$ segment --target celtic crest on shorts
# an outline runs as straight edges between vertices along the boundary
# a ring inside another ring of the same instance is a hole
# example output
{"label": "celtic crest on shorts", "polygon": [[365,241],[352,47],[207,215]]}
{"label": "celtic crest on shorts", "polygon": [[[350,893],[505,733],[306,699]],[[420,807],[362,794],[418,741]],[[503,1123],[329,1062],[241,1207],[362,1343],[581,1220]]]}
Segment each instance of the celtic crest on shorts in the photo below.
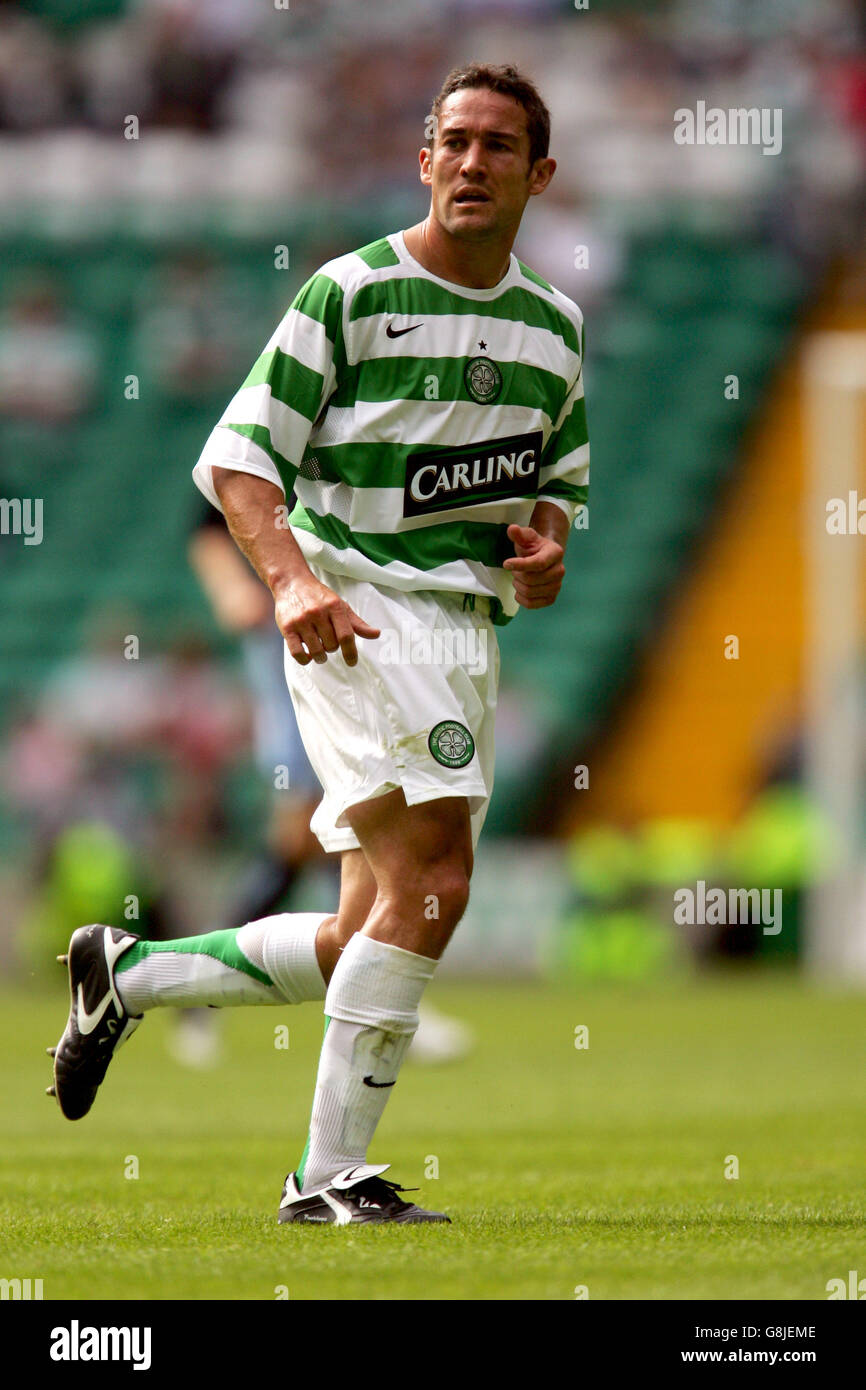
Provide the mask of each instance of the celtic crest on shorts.
{"label": "celtic crest on shorts", "polygon": [[491,403],[499,396],[503,381],[502,374],[497,364],[487,357],[476,356],[467,361],[464,371],[464,381],[468,392],[478,403]]}
{"label": "celtic crest on shorts", "polygon": [[428,747],[433,758],[443,766],[455,768],[462,767],[470,762],[475,752],[475,744],[471,733],[463,724],[452,720],[439,722],[432,730],[428,740]]}

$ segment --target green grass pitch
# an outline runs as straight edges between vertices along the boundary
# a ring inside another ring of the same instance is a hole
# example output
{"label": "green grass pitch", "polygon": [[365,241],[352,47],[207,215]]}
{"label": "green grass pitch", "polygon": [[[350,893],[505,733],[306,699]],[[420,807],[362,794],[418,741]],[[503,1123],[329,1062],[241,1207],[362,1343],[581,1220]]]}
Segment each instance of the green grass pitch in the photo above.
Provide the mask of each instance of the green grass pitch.
{"label": "green grass pitch", "polygon": [[[630,988],[438,982],[432,999],[475,1028],[477,1048],[465,1062],[435,1069],[406,1067],[374,1141],[370,1161],[392,1162],[391,1177],[421,1189],[420,1201],[451,1213],[450,1228],[280,1228],[275,1218],[283,1175],[297,1162],[305,1135],[322,1023],[321,1006],[224,1011],[226,1059],[210,1073],[184,1071],[167,1053],[168,1011],[152,1013],[115,1061],[90,1116],[72,1125],[43,1093],[52,1076],[43,1048],[58,1038],[66,1013],[65,991],[5,994],[0,1002],[4,1075],[0,1277],[43,1279],[44,1299],[523,1299],[570,1300],[584,1287],[590,1299],[826,1299],[827,1280],[866,1270],[866,1072],[863,1043],[866,999],[810,988],[790,975],[701,979]],[[288,1051],[273,1045],[279,1024],[290,1028]],[[588,1027],[588,1048],[575,1048],[577,1026]]]}

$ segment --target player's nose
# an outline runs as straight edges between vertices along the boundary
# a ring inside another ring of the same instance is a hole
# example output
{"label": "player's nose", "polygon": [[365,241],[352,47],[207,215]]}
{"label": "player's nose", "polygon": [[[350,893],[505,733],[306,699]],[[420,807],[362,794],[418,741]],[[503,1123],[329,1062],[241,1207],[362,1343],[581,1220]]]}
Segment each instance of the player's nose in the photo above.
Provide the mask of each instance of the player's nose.
{"label": "player's nose", "polygon": [[485,171],[484,146],[480,141],[470,141],[466,147],[461,165],[461,175],[468,176],[476,176]]}

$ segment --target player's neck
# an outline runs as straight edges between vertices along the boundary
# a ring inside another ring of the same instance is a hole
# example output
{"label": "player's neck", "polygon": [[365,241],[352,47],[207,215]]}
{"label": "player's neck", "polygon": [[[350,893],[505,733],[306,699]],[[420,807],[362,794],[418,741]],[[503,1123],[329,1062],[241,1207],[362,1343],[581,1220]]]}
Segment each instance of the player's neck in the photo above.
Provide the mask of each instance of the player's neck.
{"label": "player's neck", "polygon": [[404,239],[408,253],[433,275],[468,288],[491,289],[496,287],[508,271],[513,238],[504,241],[501,237],[491,241],[475,243],[453,237],[431,218],[404,231]]}

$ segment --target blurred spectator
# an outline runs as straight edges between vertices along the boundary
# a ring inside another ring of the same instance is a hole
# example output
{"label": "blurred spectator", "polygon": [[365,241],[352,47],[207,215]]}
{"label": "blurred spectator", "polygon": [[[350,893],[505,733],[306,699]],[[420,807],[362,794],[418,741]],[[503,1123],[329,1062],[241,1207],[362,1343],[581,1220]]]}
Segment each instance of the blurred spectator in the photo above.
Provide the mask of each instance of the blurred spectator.
{"label": "blurred spectator", "polygon": [[0,12],[0,130],[27,132],[60,125],[68,113],[64,50],[46,26],[35,19],[3,8]]}
{"label": "blurred spectator", "polygon": [[244,693],[212,655],[206,643],[191,632],[174,643],[165,662],[157,706],[156,745],[165,755],[166,782],[161,813],[160,834],[171,853],[185,844],[200,845],[225,833],[223,773],[249,745],[250,709]]}
{"label": "blurred spectator", "polygon": [[[220,825],[220,773],[243,753],[249,742],[249,708],[241,690],[212,658],[205,644],[190,635],[166,654],[141,654],[136,644],[142,624],[131,614],[96,613],[86,648],[59,667],[48,682],[34,714],[23,722],[11,740],[5,771],[6,786],[22,810],[41,821],[47,832],[55,832],[60,822],[85,814],[95,815],[138,842],[173,846],[182,841],[204,838]],[[161,807],[171,807],[171,824],[167,823]]]}
{"label": "blurred spectator", "polygon": [[63,820],[66,807],[72,802],[74,788],[79,785],[83,776],[84,753],[81,744],[66,730],[62,729],[35,708],[21,715],[9,731],[0,764],[0,780],[6,801],[27,823],[37,840],[44,838]]}
{"label": "blurred spectator", "polygon": [[149,44],[145,28],[136,16],[132,15],[122,21],[93,26],[81,35],[69,55],[79,97],[79,112],[85,124],[101,129],[118,131],[128,113],[137,114],[140,120],[150,120],[156,103]]}
{"label": "blurred spectator", "polygon": [[70,323],[54,283],[47,275],[18,285],[0,315],[0,414],[9,419],[36,421],[51,424],[63,424],[86,413],[94,403],[98,362],[94,340],[85,330]]}
{"label": "blurred spectator", "polygon": [[321,168],[327,169],[329,180],[345,194],[363,189],[407,188],[418,178],[414,154],[425,142],[424,120],[452,57],[446,34],[422,35],[409,47],[397,40],[357,41],[336,50],[324,67],[321,95],[310,136]]}
{"label": "blurred spectator", "polygon": [[206,7],[192,0],[151,0],[143,6],[149,20],[150,60],[149,64],[153,98],[151,118],[156,124],[207,131],[218,129],[220,101],[235,68],[244,35],[230,22],[227,33],[222,25],[245,8],[242,4],[215,3]]}
{"label": "blurred spectator", "polygon": [[542,199],[537,199],[528,210],[515,250],[518,257],[576,301],[585,314],[600,305],[611,291],[621,273],[624,257],[622,237],[599,221],[564,184],[558,184],[556,176]]}
{"label": "blurred spectator", "polygon": [[83,113],[87,122],[105,129],[117,129],[129,112],[151,125],[211,133],[223,127],[225,96],[262,21],[264,9],[256,0],[139,0],[120,21],[96,26],[80,37],[74,58],[82,88]]}
{"label": "blurred spectator", "polygon": [[165,265],[146,286],[146,302],[135,338],[145,377],[156,384],[167,398],[194,402],[206,401],[214,394],[236,390],[271,330],[264,331],[241,281],[203,251],[179,256]]}
{"label": "blurred spectator", "polygon": [[224,841],[226,773],[249,748],[249,708],[243,692],[199,640],[191,636],[177,642],[168,654],[138,655],[130,640],[141,624],[130,614],[97,613],[86,648],[56,670],[35,707],[24,714],[9,733],[0,770],[6,802],[27,829],[34,897],[26,928],[35,931],[32,958],[49,958],[48,936],[59,950],[74,926],[88,920],[117,920],[129,892],[141,899],[132,929],[162,938],[197,915],[186,894],[187,866]]}

